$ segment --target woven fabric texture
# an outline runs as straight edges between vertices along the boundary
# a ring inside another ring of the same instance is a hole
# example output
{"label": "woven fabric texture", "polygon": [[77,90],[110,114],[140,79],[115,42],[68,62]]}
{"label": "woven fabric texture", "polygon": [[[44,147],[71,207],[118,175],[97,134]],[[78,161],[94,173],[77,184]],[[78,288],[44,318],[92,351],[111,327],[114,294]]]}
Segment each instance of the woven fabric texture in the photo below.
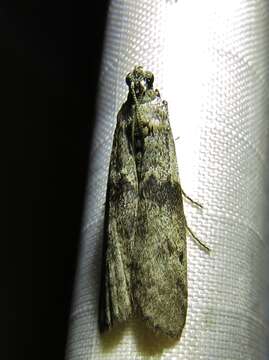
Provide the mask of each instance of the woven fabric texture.
{"label": "woven fabric texture", "polygon": [[[110,6],[100,80],[96,125],[90,159],[90,168],[79,259],[67,351],[67,360],[111,359],[158,359],[207,360],[268,359],[266,341],[269,335],[265,300],[269,285],[265,270],[268,260],[268,243],[264,213],[266,198],[265,184],[268,179],[268,35],[269,9],[267,0],[227,0],[223,1],[207,0],[170,1],[160,0],[113,0]],[[105,196],[110,155],[117,113],[127,94],[126,75],[135,65],[142,65],[155,74],[155,85],[160,91],[162,98],[168,101],[170,120],[175,138],[179,137],[176,143],[180,177],[183,189],[189,196],[203,204],[203,210],[196,209],[186,202],[185,209],[188,222],[193,231],[212,249],[211,256],[202,251],[192,240],[188,239],[188,272],[189,304],[187,322],[180,341],[171,346],[141,345],[131,326],[120,336],[115,332],[105,344],[100,339],[97,324]]]}

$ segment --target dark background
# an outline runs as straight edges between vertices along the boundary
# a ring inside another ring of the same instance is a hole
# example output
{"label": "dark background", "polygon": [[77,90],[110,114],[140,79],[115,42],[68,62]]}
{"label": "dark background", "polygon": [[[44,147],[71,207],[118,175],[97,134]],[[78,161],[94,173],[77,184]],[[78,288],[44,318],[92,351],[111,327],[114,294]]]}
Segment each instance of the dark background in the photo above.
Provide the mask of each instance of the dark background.
{"label": "dark background", "polygon": [[1,205],[3,224],[1,234],[1,342],[0,359],[63,359],[68,327],[68,320],[79,241],[79,234],[87,169],[88,153],[93,126],[96,92],[108,4],[104,1],[74,1],[24,0],[16,3],[11,0],[0,8],[1,77],[0,81],[2,90],[0,112],[3,155],[1,177],[4,181]]}

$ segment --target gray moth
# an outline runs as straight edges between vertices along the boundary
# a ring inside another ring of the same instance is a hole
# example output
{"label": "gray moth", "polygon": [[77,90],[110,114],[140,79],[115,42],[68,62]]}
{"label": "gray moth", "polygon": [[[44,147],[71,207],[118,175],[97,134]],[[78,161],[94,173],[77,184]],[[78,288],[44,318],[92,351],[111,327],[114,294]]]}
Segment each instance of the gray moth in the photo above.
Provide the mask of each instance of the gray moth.
{"label": "gray moth", "polygon": [[141,66],[137,66],[125,78],[129,89],[128,97],[118,113],[111,154],[107,190],[105,222],[104,250],[99,313],[99,324],[101,332],[111,328],[117,323],[122,323],[132,318],[141,319],[154,332],[170,338],[180,338],[186,320],[188,296],[186,232],[190,231],[196,240],[207,250],[209,249],[197,239],[188,227],[183,208],[183,196],[186,196],[180,185],[174,141],[169,121],[167,102],[161,99],[159,91],[153,88],[154,77],[152,73],[144,70]]}

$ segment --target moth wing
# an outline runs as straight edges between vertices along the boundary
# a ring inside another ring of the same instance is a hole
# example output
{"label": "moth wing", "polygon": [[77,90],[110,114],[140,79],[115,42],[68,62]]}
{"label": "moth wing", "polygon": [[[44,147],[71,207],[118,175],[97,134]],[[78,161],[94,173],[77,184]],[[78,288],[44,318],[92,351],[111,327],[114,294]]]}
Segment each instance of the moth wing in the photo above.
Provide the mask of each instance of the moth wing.
{"label": "moth wing", "polygon": [[138,313],[148,324],[153,330],[171,337],[180,337],[185,322],[187,309],[187,265],[186,242],[186,223],[183,208],[182,194],[179,179],[174,141],[169,123],[167,105],[159,99],[157,103],[150,104],[148,110],[152,123],[152,132],[150,136],[145,137],[143,160],[140,178],[141,177],[137,218],[137,230],[134,251],[134,260],[135,276],[133,280],[134,292],[134,299]]}
{"label": "moth wing", "polygon": [[106,329],[112,327],[114,322],[121,322],[127,320],[130,316],[132,312],[131,285],[130,271],[131,263],[131,253],[134,240],[138,198],[137,193],[137,177],[134,158],[130,146],[128,128],[128,112],[125,105],[123,105],[117,117],[117,123],[114,135],[109,171],[106,204],[105,227],[104,251],[103,272],[101,288],[99,323],[101,331]]}

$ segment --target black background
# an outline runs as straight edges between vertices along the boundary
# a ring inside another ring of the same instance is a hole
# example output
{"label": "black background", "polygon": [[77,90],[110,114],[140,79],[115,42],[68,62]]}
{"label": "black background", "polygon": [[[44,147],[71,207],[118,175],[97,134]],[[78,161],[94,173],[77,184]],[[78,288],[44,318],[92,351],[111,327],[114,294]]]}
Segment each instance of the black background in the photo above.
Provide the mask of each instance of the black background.
{"label": "black background", "polygon": [[79,240],[80,225],[86,179],[88,154],[93,126],[96,92],[108,4],[104,1],[74,1],[24,0],[17,3],[10,1],[1,7],[0,24],[1,60],[1,107],[0,112],[3,161],[1,167],[4,181],[1,205],[3,223],[1,245],[1,340],[0,359],[63,359],[68,327],[68,319]]}

